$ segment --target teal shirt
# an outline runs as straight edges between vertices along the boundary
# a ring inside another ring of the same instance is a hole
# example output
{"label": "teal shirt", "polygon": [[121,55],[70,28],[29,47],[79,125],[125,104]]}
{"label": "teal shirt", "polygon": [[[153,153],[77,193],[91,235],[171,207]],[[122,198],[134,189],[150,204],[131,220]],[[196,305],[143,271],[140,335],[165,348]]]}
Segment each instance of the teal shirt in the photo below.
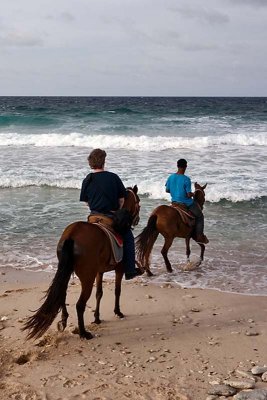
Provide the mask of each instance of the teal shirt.
{"label": "teal shirt", "polygon": [[185,175],[174,173],[175,174],[171,174],[167,180],[166,185],[166,191],[170,193],[171,195],[171,201],[185,204],[187,206],[191,206],[193,203],[193,199],[188,197],[187,198],[187,193],[191,192],[191,181],[189,177]]}

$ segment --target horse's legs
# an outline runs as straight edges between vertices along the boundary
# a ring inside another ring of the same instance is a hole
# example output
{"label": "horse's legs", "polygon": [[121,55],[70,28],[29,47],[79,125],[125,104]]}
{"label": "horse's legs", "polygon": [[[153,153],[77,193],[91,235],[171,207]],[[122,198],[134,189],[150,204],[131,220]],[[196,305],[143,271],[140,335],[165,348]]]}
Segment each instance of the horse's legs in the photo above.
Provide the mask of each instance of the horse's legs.
{"label": "horse's legs", "polygon": [[79,298],[77,304],[76,302],[76,307],[78,319],[79,334],[81,338],[89,339],[93,338],[93,336],[90,332],[85,330],[84,321],[84,313],[86,305],[87,302],[91,294],[95,277],[95,275],[85,282],[81,282],[82,286],[82,290]]}
{"label": "horse's legs", "polygon": [[114,312],[119,318],[123,318],[124,316],[124,315],[120,310],[120,304],[121,286],[121,282],[123,277],[124,269],[123,265],[121,263],[115,270],[115,305]]}
{"label": "horse's legs", "polygon": [[144,268],[147,274],[147,276],[151,277],[151,276],[155,275],[151,272],[150,267],[150,261],[149,263],[150,254],[147,253],[145,256],[145,263]]}
{"label": "horse's legs", "polygon": [[202,262],[204,259],[205,245],[201,243],[198,243],[201,248],[200,261]]}
{"label": "horse's legs", "polygon": [[[66,294],[62,305],[62,307],[61,320],[57,323],[57,327],[58,331],[63,332],[65,329],[67,325],[67,320],[69,315],[67,311],[66,304]],[[67,295],[67,292],[66,293]]]}
{"label": "horse's legs", "polygon": [[173,271],[171,265],[170,261],[169,260],[167,255],[168,253],[168,251],[171,246],[173,242],[174,237],[164,237],[165,240],[164,245],[161,251],[163,257],[165,262],[166,267],[168,272],[172,272]]}
{"label": "horse's legs", "polygon": [[99,319],[100,314],[99,310],[100,306],[100,302],[103,295],[103,289],[102,285],[103,279],[103,273],[98,273],[96,277],[96,306],[94,314],[95,319],[94,322],[96,324],[100,324],[101,322],[100,317]]}
{"label": "horse's legs", "polygon": [[147,275],[148,276],[150,277],[154,275],[151,271],[150,268],[150,253],[151,252],[147,251],[144,257],[144,266],[142,267],[140,263],[136,260],[136,265],[137,263],[138,268],[143,269],[146,271]]}
{"label": "horse's legs", "polygon": [[185,239],[186,245],[186,250],[187,262],[190,262],[190,256],[191,252],[190,247],[190,237],[188,237]]}

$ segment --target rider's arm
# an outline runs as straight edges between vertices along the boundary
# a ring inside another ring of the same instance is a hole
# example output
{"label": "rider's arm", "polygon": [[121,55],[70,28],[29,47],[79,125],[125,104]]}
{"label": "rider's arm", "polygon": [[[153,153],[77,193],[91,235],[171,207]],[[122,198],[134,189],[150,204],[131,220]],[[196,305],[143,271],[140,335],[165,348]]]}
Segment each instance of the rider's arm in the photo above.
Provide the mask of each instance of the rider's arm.
{"label": "rider's arm", "polygon": [[194,197],[194,193],[191,190],[191,179],[189,177],[185,177],[186,181],[185,182],[185,189],[187,197],[190,198]]}
{"label": "rider's arm", "polygon": [[170,188],[169,185],[170,187],[169,182],[169,178],[168,178],[165,185],[165,189],[167,193],[170,193]]}
{"label": "rider's arm", "polygon": [[188,192],[187,194],[187,198],[188,196],[189,198],[194,197],[195,193],[191,192]]}
{"label": "rider's arm", "polygon": [[87,189],[88,181],[90,180],[91,174],[90,174],[83,180],[80,194],[80,201],[85,202],[89,207],[88,200]]}
{"label": "rider's arm", "polygon": [[121,209],[122,208],[124,204],[125,198],[127,195],[126,190],[120,178],[116,175],[117,184],[118,192],[118,197],[119,197],[118,201],[119,205],[119,209]]}

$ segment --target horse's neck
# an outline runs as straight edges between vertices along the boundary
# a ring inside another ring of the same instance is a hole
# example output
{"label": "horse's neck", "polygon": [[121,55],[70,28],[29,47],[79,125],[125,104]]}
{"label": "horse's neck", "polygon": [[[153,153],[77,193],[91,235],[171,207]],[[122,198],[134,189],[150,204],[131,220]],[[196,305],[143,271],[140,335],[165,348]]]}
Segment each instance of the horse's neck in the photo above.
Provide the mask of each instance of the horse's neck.
{"label": "horse's neck", "polygon": [[195,191],[196,195],[195,196],[195,200],[201,209],[203,209],[204,202],[202,196],[203,196],[203,192],[199,189],[196,189]]}
{"label": "horse's neck", "polygon": [[198,197],[196,198],[195,199],[195,200],[200,208],[201,208],[202,211],[204,203],[205,202],[201,201]]}
{"label": "horse's neck", "polygon": [[131,198],[130,199],[132,191],[129,189],[127,189],[127,192],[128,194],[124,202],[123,208],[127,209],[130,213],[131,212],[133,208]]}

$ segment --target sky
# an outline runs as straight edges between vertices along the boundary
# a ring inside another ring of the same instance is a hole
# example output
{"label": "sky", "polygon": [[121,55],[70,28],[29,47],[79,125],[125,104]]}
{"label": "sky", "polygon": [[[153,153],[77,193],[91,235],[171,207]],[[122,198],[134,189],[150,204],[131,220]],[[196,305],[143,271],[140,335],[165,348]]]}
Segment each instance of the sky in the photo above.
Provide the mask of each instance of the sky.
{"label": "sky", "polygon": [[87,0],[1,0],[0,23],[0,96],[36,96],[167,96],[267,96],[267,0]]}

